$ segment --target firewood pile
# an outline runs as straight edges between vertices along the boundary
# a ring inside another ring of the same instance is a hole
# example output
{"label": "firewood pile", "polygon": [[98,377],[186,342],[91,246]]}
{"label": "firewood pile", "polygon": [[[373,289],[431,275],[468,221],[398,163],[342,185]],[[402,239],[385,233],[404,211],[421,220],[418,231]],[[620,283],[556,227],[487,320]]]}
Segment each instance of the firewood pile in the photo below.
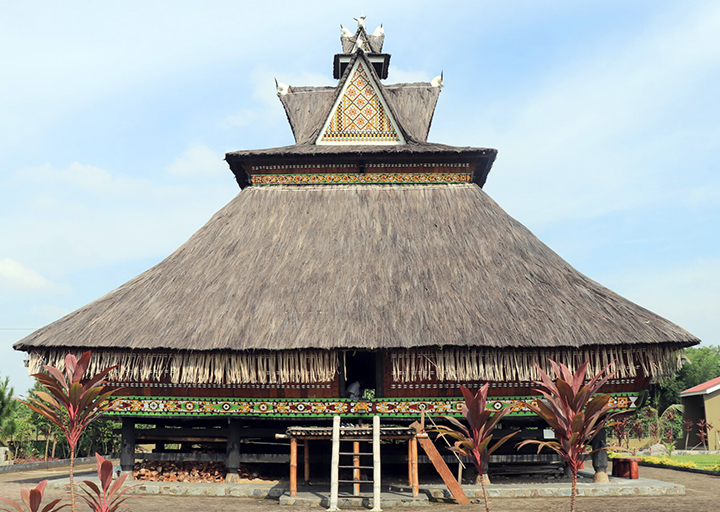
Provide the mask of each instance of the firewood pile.
{"label": "firewood pile", "polygon": [[222,462],[185,462],[163,461],[153,461],[147,460],[135,464],[134,473],[135,480],[144,481],[177,482],[187,482],[220,483],[225,481],[225,469]]}
{"label": "firewood pile", "polygon": [[[143,481],[209,483],[224,483],[226,471],[222,462],[182,462],[146,460],[135,464],[134,471],[135,480]],[[253,480],[263,478],[257,471],[241,466],[238,472],[241,479]]]}

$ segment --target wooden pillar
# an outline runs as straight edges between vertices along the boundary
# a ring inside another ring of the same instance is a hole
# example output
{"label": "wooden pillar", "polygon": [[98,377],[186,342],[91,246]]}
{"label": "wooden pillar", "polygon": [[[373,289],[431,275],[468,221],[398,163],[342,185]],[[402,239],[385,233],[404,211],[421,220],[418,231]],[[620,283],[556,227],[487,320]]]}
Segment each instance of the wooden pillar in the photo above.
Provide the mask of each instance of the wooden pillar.
{"label": "wooden pillar", "polygon": [[338,504],[339,468],[340,436],[340,416],[333,416],[333,423],[332,446],[331,471],[331,491],[329,508],[326,510],[329,512],[335,512],[339,511]]}
{"label": "wooden pillar", "polygon": [[228,422],[228,434],[227,438],[225,463],[226,471],[226,482],[231,483],[235,483],[240,481],[240,477],[238,473],[240,466],[240,449],[241,429],[240,420],[231,417]]}
{"label": "wooden pillar", "polygon": [[297,437],[291,437],[290,442],[290,496],[295,497],[297,493]]}
{"label": "wooden pillar", "polygon": [[[603,483],[608,481],[607,471],[608,467],[608,459],[607,450],[599,450],[591,455],[593,468],[595,472],[594,478],[594,482],[599,482]],[[603,427],[591,441],[591,446],[593,450],[596,450],[607,447],[606,436],[606,429]]]}
{"label": "wooden pillar", "polygon": [[412,487],[413,483],[413,466],[412,461],[413,457],[412,452],[412,438],[408,438],[408,487]]}
{"label": "wooden pillar", "polygon": [[132,472],[134,468],[135,452],[135,422],[134,418],[122,417],[121,438],[122,436],[121,445],[120,463],[122,471],[128,471]]}
{"label": "wooden pillar", "polygon": [[[361,477],[360,464],[360,445],[359,441],[353,441],[353,467],[354,465],[353,474],[353,480],[359,481]],[[360,483],[353,483],[353,494],[356,496],[360,495]]]}
{"label": "wooden pillar", "polygon": [[373,418],[373,482],[373,505],[372,512],[381,512],[381,459],[380,428],[380,417],[376,414]]}
{"label": "wooden pillar", "polygon": [[417,437],[413,436],[410,441],[411,449],[411,457],[412,479],[411,485],[413,497],[418,497],[419,493],[419,483],[418,460],[418,446]]}
{"label": "wooden pillar", "polygon": [[310,465],[309,444],[309,440],[305,438],[303,447],[304,463],[304,483],[309,486],[310,478]]}

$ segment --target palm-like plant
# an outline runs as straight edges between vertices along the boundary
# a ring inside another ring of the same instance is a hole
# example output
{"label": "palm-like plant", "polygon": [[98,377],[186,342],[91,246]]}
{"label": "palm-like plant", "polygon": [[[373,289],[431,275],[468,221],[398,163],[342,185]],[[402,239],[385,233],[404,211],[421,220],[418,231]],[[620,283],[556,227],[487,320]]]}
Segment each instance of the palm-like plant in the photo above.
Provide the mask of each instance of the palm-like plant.
{"label": "palm-like plant", "polygon": [[486,512],[489,512],[489,502],[485,486],[484,476],[490,455],[518,432],[507,435],[491,445],[493,431],[500,420],[509,412],[509,408],[494,412],[487,409],[487,397],[489,384],[485,383],[474,395],[467,387],[459,386],[465,401],[462,407],[462,413],[468,425],[468,427],[455,418],[448,416],[444,417],[456,427],[436,426],[433,430],[439,432],[439,437],[446,436],[455,439],[454,446],[450,447],[451,451],[470,458],[477,470],[482,486]]}
{"label": "palm-like plant", "polygon": [[86,502],[93,512],[116,512],[123,503],[130,497],[125,494],[133,487],[122,489],[124,483],[129,474],[124,474],[117,478],[114,483],[112,481],[113,469],[112,463],[96,453],[97,467],[97,472],[101,487],[98,487],[94,482],[87,480],[82,482],[88,488],[80,487],[85,494],[80,497]]}
{"label": "palm-like plant", "polygon": [[575,504],[577,492],[577,473],[583,463],[593,452],[588,452],[587,448],[591,441],[606,424],[612,415],[608,413],[612,408],[609,394],[596,394],[614,373],[608,373],[609,365],[588,382],[584,383],[588,365],[587,361],[580,366],[574,374],[565,365],[550,361],[556,376],[555,382],[538,366],[541,381],[534,383],[534,387],[544,398],[535,403],[527,402],[527,407],[547,422],[556,434],[556,441],[524,440],[518,447],[534,444],[538,446],[538,453],[544,448],[548,448],[559,454],[565,461],[572,474],[571,512],[575,512]]}
{"label": "palm-like plant", "polygon": [[35,396],[19,400],[33,410],[47,418],[61,429],[68,442],[70,453],[70,486],[72,511],[76,512],[76,496],[74,482],[74,466],[75,452],[80,436],[88,425],[99,417],[104,410],[103,404],[114,391],[103,386],[104,380],[116,366],[106,368],[99,373],[84,379],[90,362],[91,352],[87,351],[78,359],[70,353],[65,358],[65,375],[57,368],[47,365],[43,366],[47,373],[43,372],[31,375],[48,391],[35,391]]}
{"label": "palm-like plant", "polygon": [[[22,505],[11,499],[0,497],[0,501],[13,507],[13,509],[0,509],[7,512],[13,512],[13,510],[20,512],[38,512],[42,503],[45,488],[48,480],[43,480],[33,489],[29,490],[24,488],[20,490]],[[56,499],[42,508],[42,512],[55,512],[67,506],[67,504],[59,505],[62,499]]]}

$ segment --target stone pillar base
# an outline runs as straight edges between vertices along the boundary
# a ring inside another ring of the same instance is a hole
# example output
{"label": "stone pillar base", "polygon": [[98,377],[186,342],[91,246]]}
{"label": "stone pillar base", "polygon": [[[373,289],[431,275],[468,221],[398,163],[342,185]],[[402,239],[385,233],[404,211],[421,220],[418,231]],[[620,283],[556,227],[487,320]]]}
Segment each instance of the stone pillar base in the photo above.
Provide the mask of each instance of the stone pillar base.
{"label": "stone pillar base", "polygon": [[594,474],[593,481],[595,483],[607,483],[609,482],[609,478],[607,473],[605,472],[597,472]]}
{"label": "stone pillar base", "polygon": [[225,482],[228,483],[239,483],[241,479],[240,480],[240,476],[236,471],[234,472],[228,472],[225,477]]}

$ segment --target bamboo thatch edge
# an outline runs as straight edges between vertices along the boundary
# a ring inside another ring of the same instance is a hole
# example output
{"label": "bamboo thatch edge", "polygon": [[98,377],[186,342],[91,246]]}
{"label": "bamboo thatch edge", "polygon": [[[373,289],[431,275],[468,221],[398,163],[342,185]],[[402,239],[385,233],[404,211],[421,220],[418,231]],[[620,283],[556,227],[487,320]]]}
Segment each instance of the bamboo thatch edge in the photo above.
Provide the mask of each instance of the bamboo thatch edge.
{"label": "bamboo thatch edge", "polygon": [[[449,347],[436,349],[396,350],[390,352],[392,381],[404,383],[427,380],[433,375],[439,382],[516,381],[524,382],[539,380],[538,366],[546,372],[551,373],[550,359],[574,369],[585,361],[589,361],[588,376],[592,377],[608,365],[617,378],[632,378],[642,375],[658,380],[675,372],[681,367],[680,357],[683,346],[677,345],[633,347],[591,347],[579,349],[484,349]],[[222,351],[202,352],[168,352],[99,350],[94,352],[89,372],[96,373],[109,366],[118,365],[118,369],[112,376],[112,380],[141,382],[168,379],[172,383],[192,382],[200,384],[269,384],[330,382],[336,378],[338,367],[338,350],[295,350],[234,353]],[[66,350],[31,350],[29,365],[30,373],[36,373],[43,370],[43,365],[51,365],[62,369]],[[77,357],[81,350],[72,350]]]}
{"label": "bamboo thatch edge", "polygon": [[[201,384],[225,384],[240,383],[253,384],[312,383],[332,381],[336,376],[338,363],[336,351],[321,350],[231,353],[223,352],[183,352],[94,350],[88,374],[95,374],[108,367],[117,365],[118,369],[110,375],[113,380],[142,382],[162,380],[167,373],[171,383],[191,382]],[[43,365],[50,365],[63,369],[67,350],[29,351],[29,373],[43,372]],[[71,350],[78,357],[82,350]]]}
{"label": "bamboo thatch edge", "polygon": [[529,350],[450,348],[431,350],[394,351],[391,355],[393,380],[397,382],[410,382],[427,379],[433,371],[438,381],[536,381],[540,378],[538,367],[552,376],[552,369],[549,360],[564,364],[573,370],[588,360],[588,377],[594,377],[607,365],[616,378],[632,378],[642,375],[657,379],[671,375],[681,368],[682,345],[658,345],[653,346],[630,347],[612,346],[575,349],[565,348]]}

